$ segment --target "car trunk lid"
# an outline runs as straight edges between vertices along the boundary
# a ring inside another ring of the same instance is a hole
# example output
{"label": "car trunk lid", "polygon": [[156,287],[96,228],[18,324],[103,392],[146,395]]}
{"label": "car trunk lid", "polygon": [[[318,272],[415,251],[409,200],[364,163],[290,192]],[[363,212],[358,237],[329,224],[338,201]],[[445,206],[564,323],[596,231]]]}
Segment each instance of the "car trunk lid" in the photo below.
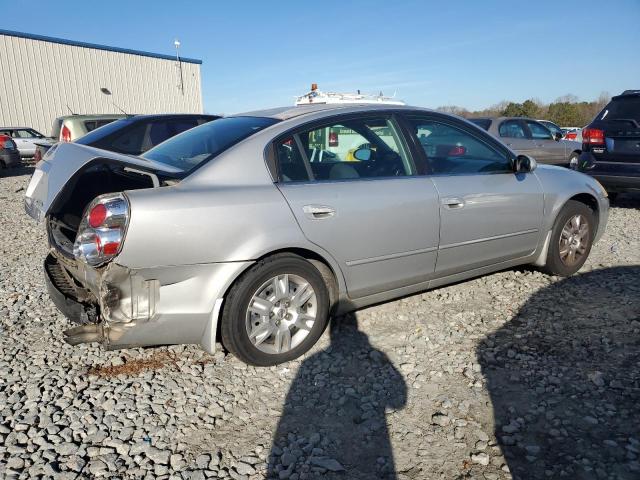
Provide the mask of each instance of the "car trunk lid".
{"label": "car trunk lid", "polygon": [[138,174],[150,176],[154,186],[159,186],[159,178],[182,178],[182,170],[154,161],[107,151],[88,146],[70,143],[60,143],[53,146],[47,153],[42,161],[37,164],[31,179],[25,195],[25,210],[33,218],[40,222],[45,218],[54,203],[69,181],[81,170],[90,165],[104,163],[116,164]]}

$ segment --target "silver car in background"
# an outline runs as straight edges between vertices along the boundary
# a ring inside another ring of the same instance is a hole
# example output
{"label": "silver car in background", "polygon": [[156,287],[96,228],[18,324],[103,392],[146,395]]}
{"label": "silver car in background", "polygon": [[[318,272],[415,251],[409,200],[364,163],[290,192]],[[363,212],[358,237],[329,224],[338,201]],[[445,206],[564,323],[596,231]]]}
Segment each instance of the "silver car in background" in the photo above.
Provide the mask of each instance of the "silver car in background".
{"label": "silver car in background", "polygon": [[518,117],[499,117],[497,118],[474,118],[469,120],[481,127],[503,142],[516,153],[533,156],[539,163],[543,163],[567,167],[571,165],[576,165],[583,145],[579,142],[563,139],[562,131],[553,132],[548,126],[537,120]]}
{"label": "silver car in background", "polygon": [[153,148],[138,158],[74,144],[55,145],[35,170],[24,199],[27,213],[46,223],[51,250],[44,263],[50,296],[61,311],[80,325],[64,332],[70,344],[100,341],[109,348],[194,342],[213,353],[217,339],[241,360],[256,365],[272,365],[301,356],[320,338],[330,316],[517,265],[533,264],[555,275],[572,275],[584,264],[592,245],[604,232],[609,211],[606,192],[596,180],[572,170],[537,164],[532,158],[518,155],[476,125],[454,116],[419,108],[387,105],[314,105],[261,111],[226,117],[189,130]]}

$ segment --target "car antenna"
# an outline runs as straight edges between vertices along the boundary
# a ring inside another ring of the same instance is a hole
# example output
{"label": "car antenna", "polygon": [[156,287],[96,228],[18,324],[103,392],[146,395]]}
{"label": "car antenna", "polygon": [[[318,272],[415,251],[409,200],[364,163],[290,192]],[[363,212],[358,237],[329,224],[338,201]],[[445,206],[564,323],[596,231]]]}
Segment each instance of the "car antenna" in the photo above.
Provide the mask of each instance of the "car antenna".
{"label": "car antenna", "polygon": [[73,111],[69,106],[67,103],[66,105],[65,105],[71,114],[72,115],[77,115],[77,114],[73,112]]}
{"label": "car antenna", "polygon": [[[112,94],[109,89],[105,87],[101,87],[100,89],[102,93],[108,96],[111,96]],[[122,112],[123,114],[128,115],[130,115],[128,113],[112,101],[112,105]]]}

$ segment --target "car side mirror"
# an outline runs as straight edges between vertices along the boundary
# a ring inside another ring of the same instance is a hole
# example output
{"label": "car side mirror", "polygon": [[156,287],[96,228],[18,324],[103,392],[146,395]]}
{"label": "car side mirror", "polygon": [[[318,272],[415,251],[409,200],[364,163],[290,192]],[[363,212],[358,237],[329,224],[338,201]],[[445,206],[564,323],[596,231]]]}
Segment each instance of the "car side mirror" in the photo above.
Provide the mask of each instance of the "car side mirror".
{"label": "car side mirror", "polygon": [[354,158],[360,161],[369,161],[371,158],[371,149],[367,148],[358,148],[353,154]]}
{"label": "car side mirror", "polygon": [[554,135],[554,139],[557,141],[559,141],[563,138],[563,134],[560,132],[556,132],[552,135]]}
{"label": "car side mirror", "polygon": [[514,165],[514,171],[517,173],[529,173],[534,171],[537,167],[537,163],[534,158],[527,155],[518,155],[515,160]]}

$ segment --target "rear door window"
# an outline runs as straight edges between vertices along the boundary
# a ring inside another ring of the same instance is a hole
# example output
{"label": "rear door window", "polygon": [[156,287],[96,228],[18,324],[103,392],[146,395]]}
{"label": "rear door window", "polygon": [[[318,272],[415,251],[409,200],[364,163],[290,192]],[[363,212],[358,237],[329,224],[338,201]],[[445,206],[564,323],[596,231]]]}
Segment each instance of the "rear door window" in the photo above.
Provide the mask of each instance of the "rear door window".
{"label": "rear door window", "polygon": [[502,122],[499,127],[499,133],[500,137],[511,138],[527,138],[524,128],[522,124],[519,120],[508,120]]}

